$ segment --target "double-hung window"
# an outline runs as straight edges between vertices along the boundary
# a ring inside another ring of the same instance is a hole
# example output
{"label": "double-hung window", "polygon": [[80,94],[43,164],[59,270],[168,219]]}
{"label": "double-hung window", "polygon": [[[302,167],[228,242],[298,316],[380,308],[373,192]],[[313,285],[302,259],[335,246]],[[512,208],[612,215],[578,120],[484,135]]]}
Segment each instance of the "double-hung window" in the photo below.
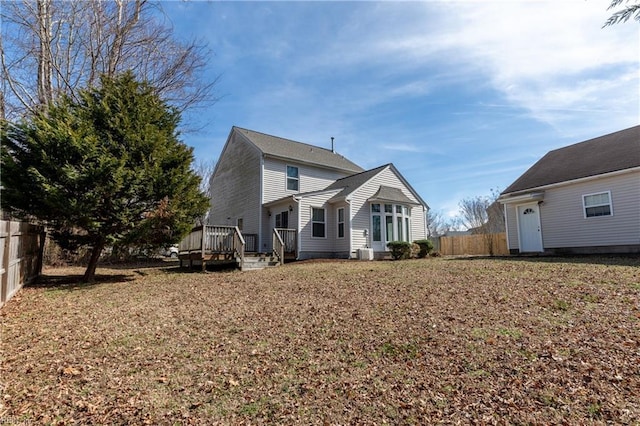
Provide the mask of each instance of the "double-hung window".
{"label": "double-hung window", "polygon": [[298,167],[292,166],[287,166],[286,169],[287,176],[286,181],[286,186],[287,190],[294,191],[299,191],[299,172]]}
{"label": "double-hung window", "polygon": [[312,237],[317,238],[326,238],[326,232],[325,209],[321,208],[312,208]]}
{"label": "double-hung window", "polygon": [[585,218],[601,216],[611,216],[613,212],[612,213],[611,193],[609,191],[599,193],[583,195],[584,214]]}
{"label": "double-hung window", "polygon": [[338,230],[337,237],[340,238],[344,238],[345,234],[345,215],[344,217],[345,209],[343,208],[338,208],[337,213],[337,232]]}

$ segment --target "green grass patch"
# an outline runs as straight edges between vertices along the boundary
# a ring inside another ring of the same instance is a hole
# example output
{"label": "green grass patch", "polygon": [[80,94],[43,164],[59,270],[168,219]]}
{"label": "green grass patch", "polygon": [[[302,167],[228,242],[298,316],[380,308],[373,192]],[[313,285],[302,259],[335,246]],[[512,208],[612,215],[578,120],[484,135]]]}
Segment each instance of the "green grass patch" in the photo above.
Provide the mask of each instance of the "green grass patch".
{"label": "green grass patch", "polygon": [[569,302],[565,300],[559,299],[553,301],[552,307],[554,310],[559,311],[565,312],[569,310],[571,306]]}

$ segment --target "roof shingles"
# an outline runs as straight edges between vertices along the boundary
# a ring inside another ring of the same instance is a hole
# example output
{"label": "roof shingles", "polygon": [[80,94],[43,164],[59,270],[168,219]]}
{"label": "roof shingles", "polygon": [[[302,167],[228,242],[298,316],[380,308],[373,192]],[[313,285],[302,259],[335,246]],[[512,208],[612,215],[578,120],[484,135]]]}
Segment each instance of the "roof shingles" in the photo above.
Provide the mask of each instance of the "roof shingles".
{"label": "roof shingles", "polygon": [[549,185],[637,167],[640,167],[640,126],[636,126],[627,129],[561,148],[549,152],[531,167],[514,182],[504,190],[503,194],[517,193]]}
{"label": "roof shingles", "polygon": [[364,169],[342,156],[328,149],[258,132],[234,126],[234,129],[243,135],[261,151],[265,155],[286,159],[289,159],[304,163],[309,163],[323,167],[355,173],[361,173]]}
{"label": "roof shingles", "polygon": [[342,188],[342,191],[334,196],[335,199],[344,198],[360,187],[370,179],[384,169],[390,165],[386,164],[370,170],[369,170],[340,179],[330,185],[325,189],[329,190]]}

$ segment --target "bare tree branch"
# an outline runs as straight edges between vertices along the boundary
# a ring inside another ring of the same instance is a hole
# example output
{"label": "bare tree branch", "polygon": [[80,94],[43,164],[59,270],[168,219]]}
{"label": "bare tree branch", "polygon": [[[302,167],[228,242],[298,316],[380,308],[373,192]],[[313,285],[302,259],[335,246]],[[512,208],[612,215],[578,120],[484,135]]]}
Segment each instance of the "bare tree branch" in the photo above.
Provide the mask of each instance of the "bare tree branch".
{"label": "bare tree branch", "polygon": [[145,80],[158,89],[158,94],[181,111],[194,106],[214,103],[216,99],[213,93],[217,78],[204,75],[209,54],[205,46],[194,41],[183,42],[176,39],[170,26],[165,25],[160,5],[149,0],[84,1],[80,0],[24,0],[20,2],[3,2],[0,18],[3,22],[0,44],[4,43],[2,70],[6,83],[4,98],[4,108],[6,116],[15,118],[63,95],[74,97],[79,89],[97,84],[101,75],[114,75],[132,69],[139,80]]}
{"label": "bare tree branch", "polygon": [[460,202],[460,218],[464,226],[474,234],[480,234],[485,236],[485,240],[491,256],[494,251],[492,234],[500,233],[505,231],[505,221],[503,211],[497,200],[500,194],[499,189],[491,189],[491,196],[479,196],[465,199]]}
{"label": "bare tree branch", "polygon": [[[200,191],[206,195],[209,200],[211,197],[211,178],[213,177],[213,173],[215,169],[216,162],[213,160],[207,160],[199,159],[194,163],[192,167],[195,172],[201,179],[200,186]],[[210,209],[208,209],[206,213],[202,215],[199,219],[201,225],[207,224]]]}

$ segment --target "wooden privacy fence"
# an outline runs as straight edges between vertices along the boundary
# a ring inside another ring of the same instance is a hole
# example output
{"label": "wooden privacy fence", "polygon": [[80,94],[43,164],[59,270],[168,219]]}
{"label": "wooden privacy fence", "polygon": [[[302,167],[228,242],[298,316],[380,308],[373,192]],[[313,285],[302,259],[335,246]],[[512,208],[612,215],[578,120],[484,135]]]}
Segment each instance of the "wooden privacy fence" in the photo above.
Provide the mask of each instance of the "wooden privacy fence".
{"label": "wooden privacy fence", "polygon": [[1,283],[0,288],[0,308],[15,295],[18,290],[41,274],[45,235],[43,227],[22,222],[7,221],[1,220],[0,225],[0,256],[2,263],[0,270]]}
{"label": "wooden privacy fence", "polygon": [[487,235],[483,234],[446,237],[440,237],[440,254],[445,255],[509,255],[509,250],[507,249],[506,236],[505,232],[504,233],[492,234]]}

